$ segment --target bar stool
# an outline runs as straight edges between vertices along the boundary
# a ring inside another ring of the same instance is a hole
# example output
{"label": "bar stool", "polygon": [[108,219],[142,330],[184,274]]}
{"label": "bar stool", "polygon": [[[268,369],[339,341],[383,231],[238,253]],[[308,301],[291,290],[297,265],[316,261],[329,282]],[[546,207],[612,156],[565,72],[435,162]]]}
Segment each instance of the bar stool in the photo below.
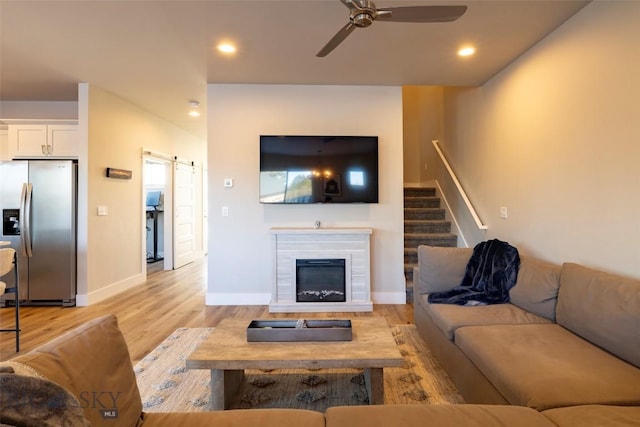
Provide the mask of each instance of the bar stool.
{"label": "bar stool", "polygon": [[16,332],[16,352],[19,352],[19,336],[20,332],[19,321],[19,287],[17,261],[17,254],[13,248],[0,248],[0,279],[14,270],[14,285],[11,287],[7,287],[6,283],[0,281],[0,295],[13,294],[15,295],[15,328],[11,329],[0,329],[0,332]]}

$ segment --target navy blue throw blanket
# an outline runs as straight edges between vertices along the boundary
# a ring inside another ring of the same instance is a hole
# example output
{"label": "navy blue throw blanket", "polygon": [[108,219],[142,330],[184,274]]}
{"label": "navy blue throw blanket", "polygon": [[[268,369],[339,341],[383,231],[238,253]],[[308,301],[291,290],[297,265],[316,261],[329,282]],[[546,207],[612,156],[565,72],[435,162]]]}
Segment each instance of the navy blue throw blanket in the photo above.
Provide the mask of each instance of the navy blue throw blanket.
{"label": "navy blue throw blanket", "polygon": [[432,293],[428,297],[428,303],[442,303],[462,305],[481,305],[505,303],[509,301],[509,291],[516,283],[520,260],[517,249],[505,242],[495,239],[480,243],[475,246],[471,257],[467,265],[461,284],[449,291]]}

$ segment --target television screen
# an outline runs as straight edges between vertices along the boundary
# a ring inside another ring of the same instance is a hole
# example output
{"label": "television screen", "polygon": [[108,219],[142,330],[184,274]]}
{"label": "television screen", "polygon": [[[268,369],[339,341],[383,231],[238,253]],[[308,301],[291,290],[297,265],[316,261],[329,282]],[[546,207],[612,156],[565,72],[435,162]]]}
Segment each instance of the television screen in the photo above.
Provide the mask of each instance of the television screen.
{"label": "television screen", "polygon": [[268,136],[262,135],[260,139],[260,203],[294,204],[315,203],[378,203],[378,136]]}

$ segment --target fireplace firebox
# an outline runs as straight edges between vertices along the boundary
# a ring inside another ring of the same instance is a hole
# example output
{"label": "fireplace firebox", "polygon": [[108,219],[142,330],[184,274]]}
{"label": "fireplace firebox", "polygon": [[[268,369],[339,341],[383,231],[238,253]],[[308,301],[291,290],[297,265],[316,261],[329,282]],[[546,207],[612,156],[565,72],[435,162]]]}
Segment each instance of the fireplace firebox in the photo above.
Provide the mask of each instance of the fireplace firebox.
{"label": "fireplace firebox", "polygon": [[296,302],[346,302],[345,270],[345,259],[296,259]]}

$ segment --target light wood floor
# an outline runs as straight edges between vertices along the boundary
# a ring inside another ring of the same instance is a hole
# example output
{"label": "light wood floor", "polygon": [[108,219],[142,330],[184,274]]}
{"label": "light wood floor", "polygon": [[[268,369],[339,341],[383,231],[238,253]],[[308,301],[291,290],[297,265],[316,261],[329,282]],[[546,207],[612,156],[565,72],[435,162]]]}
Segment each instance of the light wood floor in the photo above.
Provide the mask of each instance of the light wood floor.
{"label": "light wood floor", "polygon": [[[161,271],[159,262],[149,268],[146,282],[121,294],[87,307],[21,307],[21,354],[26,352],[94,318],[107,314],[115,314],[128,344],[132,360],[135,364],[178,327],[209,327],[217,325],[223,318],[232,317],[248,319],[265,318],[335,317],[344,318],[360,316],[384,316],[389,325],[413,323],[413,310],[411,305],[375,305],[372,313],[315,313],[269,314],[267,306],[205,306],[206,257],[174,271]],[[16,356],[14,333],[0,333],[0,362]],[[13,326],[14,307],[0,308],[0,329]]]}

